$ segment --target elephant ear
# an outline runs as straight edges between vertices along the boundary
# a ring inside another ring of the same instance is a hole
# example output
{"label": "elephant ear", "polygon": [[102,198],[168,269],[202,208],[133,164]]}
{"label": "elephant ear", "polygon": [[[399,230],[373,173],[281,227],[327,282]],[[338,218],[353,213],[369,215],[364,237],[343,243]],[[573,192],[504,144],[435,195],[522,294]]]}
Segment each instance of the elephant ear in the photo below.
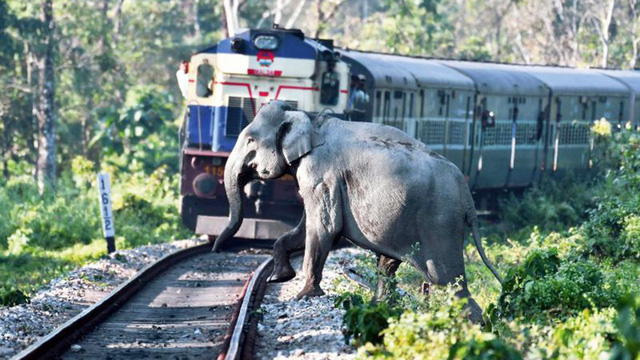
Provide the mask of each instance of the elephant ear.
{"label": "elephant ear", "polygon": [[284,111],[284,120],[279,130],[279,138],[281,145],[282,152],[287,163],[289,164],[310,152],[314,148],[323,144],[324,142],[314,129],[310,119],[304,112],[298,111]]}

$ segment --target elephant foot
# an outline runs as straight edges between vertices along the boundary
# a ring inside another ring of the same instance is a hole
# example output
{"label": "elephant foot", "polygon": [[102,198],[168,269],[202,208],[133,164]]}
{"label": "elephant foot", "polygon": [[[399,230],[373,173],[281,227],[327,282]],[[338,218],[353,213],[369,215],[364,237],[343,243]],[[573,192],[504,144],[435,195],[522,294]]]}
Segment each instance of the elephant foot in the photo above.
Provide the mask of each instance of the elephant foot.
{"label": "elephant foot", "polygon": [[294,278],[296,275],[294,269],[288,264],[281,266],[275,266],[271,274],[267,280],[267,282],[272,283],[286,282]]}
{"label": "elephant foot", "polygon": [[325,292],[318,286],[305,286],[305,287],[295,298],[299,300],[305,297],[312,297],[321,296],[325,295]]}
{"label": "elephant foot", "polygon": [[472,297],[468,297],[468,302],[465,306],[465,308],[470,311],[469,312],[467,318],[473,323],[478,324],[484,327],[485,325],[482,310]]}

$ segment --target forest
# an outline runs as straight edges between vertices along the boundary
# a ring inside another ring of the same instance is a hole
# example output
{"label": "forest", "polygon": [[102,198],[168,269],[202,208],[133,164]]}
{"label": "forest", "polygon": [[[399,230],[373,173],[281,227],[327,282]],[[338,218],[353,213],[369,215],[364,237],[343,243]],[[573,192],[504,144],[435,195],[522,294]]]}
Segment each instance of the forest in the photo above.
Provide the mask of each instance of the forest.
{"label": "forest", "polygon": [[[300,28],[307,36],[332,39],[340,47],[389,53],[465,60],[578,67],[635,69],[638,56],[640,7],[635,0],[185,0],[40,0],[34,1],[0,0],[0,297],[0,307],[23,303],[52,279],[105,254],[95,187],[96,172],[111,172],[117,248],[127,248],[191,237],[178,216],[179,131],[185,107],[174,75],[181,60],[243,28],[272,27]],[[499,221],[483,224],[487,252],[506,279],[502,290],[483,269],[476,252],[469,248],[471,285],[489,320],[485,329],[460,320],[461,304],[444,288],[428,305],[398,302],[399,306],[370,303],[371,293],[347,288],[335,305],[345,309],[346,336],[358,346],[360,357],[413,358],[429,352],[435,358],[480,358],[484,352],[505,359],[533,358],[638,359],[640,352],[640,202],[640,136],[631,130],[614,131],[604,122],[592,129],[598,151],[597,169],[588,179],[571,177],[561,182],[545,182],[518,197],[507,193],[499,202],[502,212]],[[361,258],[363,272],[376,273],[372,258]],[[402,281],[417,281],[415,273],[401,268]]]}

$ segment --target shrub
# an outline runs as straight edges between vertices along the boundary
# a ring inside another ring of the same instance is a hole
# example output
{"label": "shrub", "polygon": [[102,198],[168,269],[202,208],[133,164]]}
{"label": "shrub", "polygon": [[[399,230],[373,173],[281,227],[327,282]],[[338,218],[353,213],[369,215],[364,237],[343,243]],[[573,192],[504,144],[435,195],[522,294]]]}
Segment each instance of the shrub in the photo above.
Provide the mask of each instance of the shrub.
{"label": "shrub", "polygon": [[618,305],[618,315],[616,321],[616,325],[621,339],[616,341],[612,350],[611,360],[617,360],[638,359],[640,356],[640,293],[633,295],[628,295],[621,299]]}
{"label": "shrub", "polygon": [[598,265],[588,260],[578,258],[561,261],[556,249],[533,250],[521,265],[511,268],[508,272],[503,285],[503,290],[498,301],[498,308],[501,314],[509,316],[525,316],[530,319],[552,313],[557,316],[564,317],[575,314],[583,309],[613,306],[621,295],[614,279],[604,274]]}
{"label": "shrub", "polygon": [[405,311],[399,318],[390,318],[389,327],[382,332],[384,336],[382,344],[376,346],[369,344],[359,350],[358,356],[362,358],[419,359],[517,359],[523,358],[517,351],[505,343],[494,334],[483,331],[480,325],[472,324],[467,318],[467,311],[463,309],[467,299],[459,299],[454,295],[456,290],[452,285],[444,289],[435,289],[429,300],[429,309],[424,312]]}
{"label": "shrub", "polygon": [[0,286],[0,306],[13,306],[21,304],[30,302],[30,297],[23,292],[19,289],[14,286]]}
{"label": "shrub", "polygon": [[382,339],[381,331],[387,328],[389,319],[397,318],[403,312],[400,308],[392,306],[384,302],[370,302],[364,301],[361,295],[350,293],[345,293],[336,298],[335,307],[342,307],[345,311],[343,318],[345,342],[348,343],[353,336],[356,345],[362,345],[368,343],[377,344],[381,343]]}

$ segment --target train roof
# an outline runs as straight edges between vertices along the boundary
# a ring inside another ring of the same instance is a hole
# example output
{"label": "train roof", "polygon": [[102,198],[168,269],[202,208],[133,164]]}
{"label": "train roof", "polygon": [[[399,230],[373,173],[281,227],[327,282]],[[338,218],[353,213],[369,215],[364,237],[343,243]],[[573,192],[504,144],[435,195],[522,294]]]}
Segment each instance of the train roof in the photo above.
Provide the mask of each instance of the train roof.
{"label": "train roof", "polygon": [[482,63],[465,61],[449,60],[436,60],[440,63],[458,71],[471,78],[475,82],[477,89],[480,93],[491,94],[542,96],[548,96],[548,90],[544,83],[539,79],[517,69],[511,66],[492,63]]}
{"label": "train roof", "polygon": [[383,87],[404,88],[415,89],[418,85],[412,73],[405,68],[401,66],[389,55],[384,54],[363,52],[341,49],[342,56],[357,62],[369,71],[372,77],[376,87]]}
{"label": "train roof", "polygon": [[616,79],[621,82],[625,85],[632,91],[633,91],[636,97],[640,96],[640,73],[636,71],[626,70],[607,70],[601,69],[596,71]]}
{"label": "train roof", "polygon": [[504,65],[499,65],[504,67],[508,66],[524,73],[530,74],[546,84],[554,95],[582,95],[586,96],[603,95],[629,95],[629,91],[626,86],[610,77],[604,75],[595,70],[590,70],[544,66]]}
{"label": "train roof", "polygon": [[[378,86],[401,84],[423,88],[432,87],[441,87],[474,90],[474,84],[472,80],[466,76],[456,71],[431,60],[387,54],[373,53],[348,50],[342,50],[342,54],[346,57],[358,62],[371,71]],[[404,82],[404,79],[410,75],[413,81]],[[393,79],[391,83],[387,82],[389,78]]]}

